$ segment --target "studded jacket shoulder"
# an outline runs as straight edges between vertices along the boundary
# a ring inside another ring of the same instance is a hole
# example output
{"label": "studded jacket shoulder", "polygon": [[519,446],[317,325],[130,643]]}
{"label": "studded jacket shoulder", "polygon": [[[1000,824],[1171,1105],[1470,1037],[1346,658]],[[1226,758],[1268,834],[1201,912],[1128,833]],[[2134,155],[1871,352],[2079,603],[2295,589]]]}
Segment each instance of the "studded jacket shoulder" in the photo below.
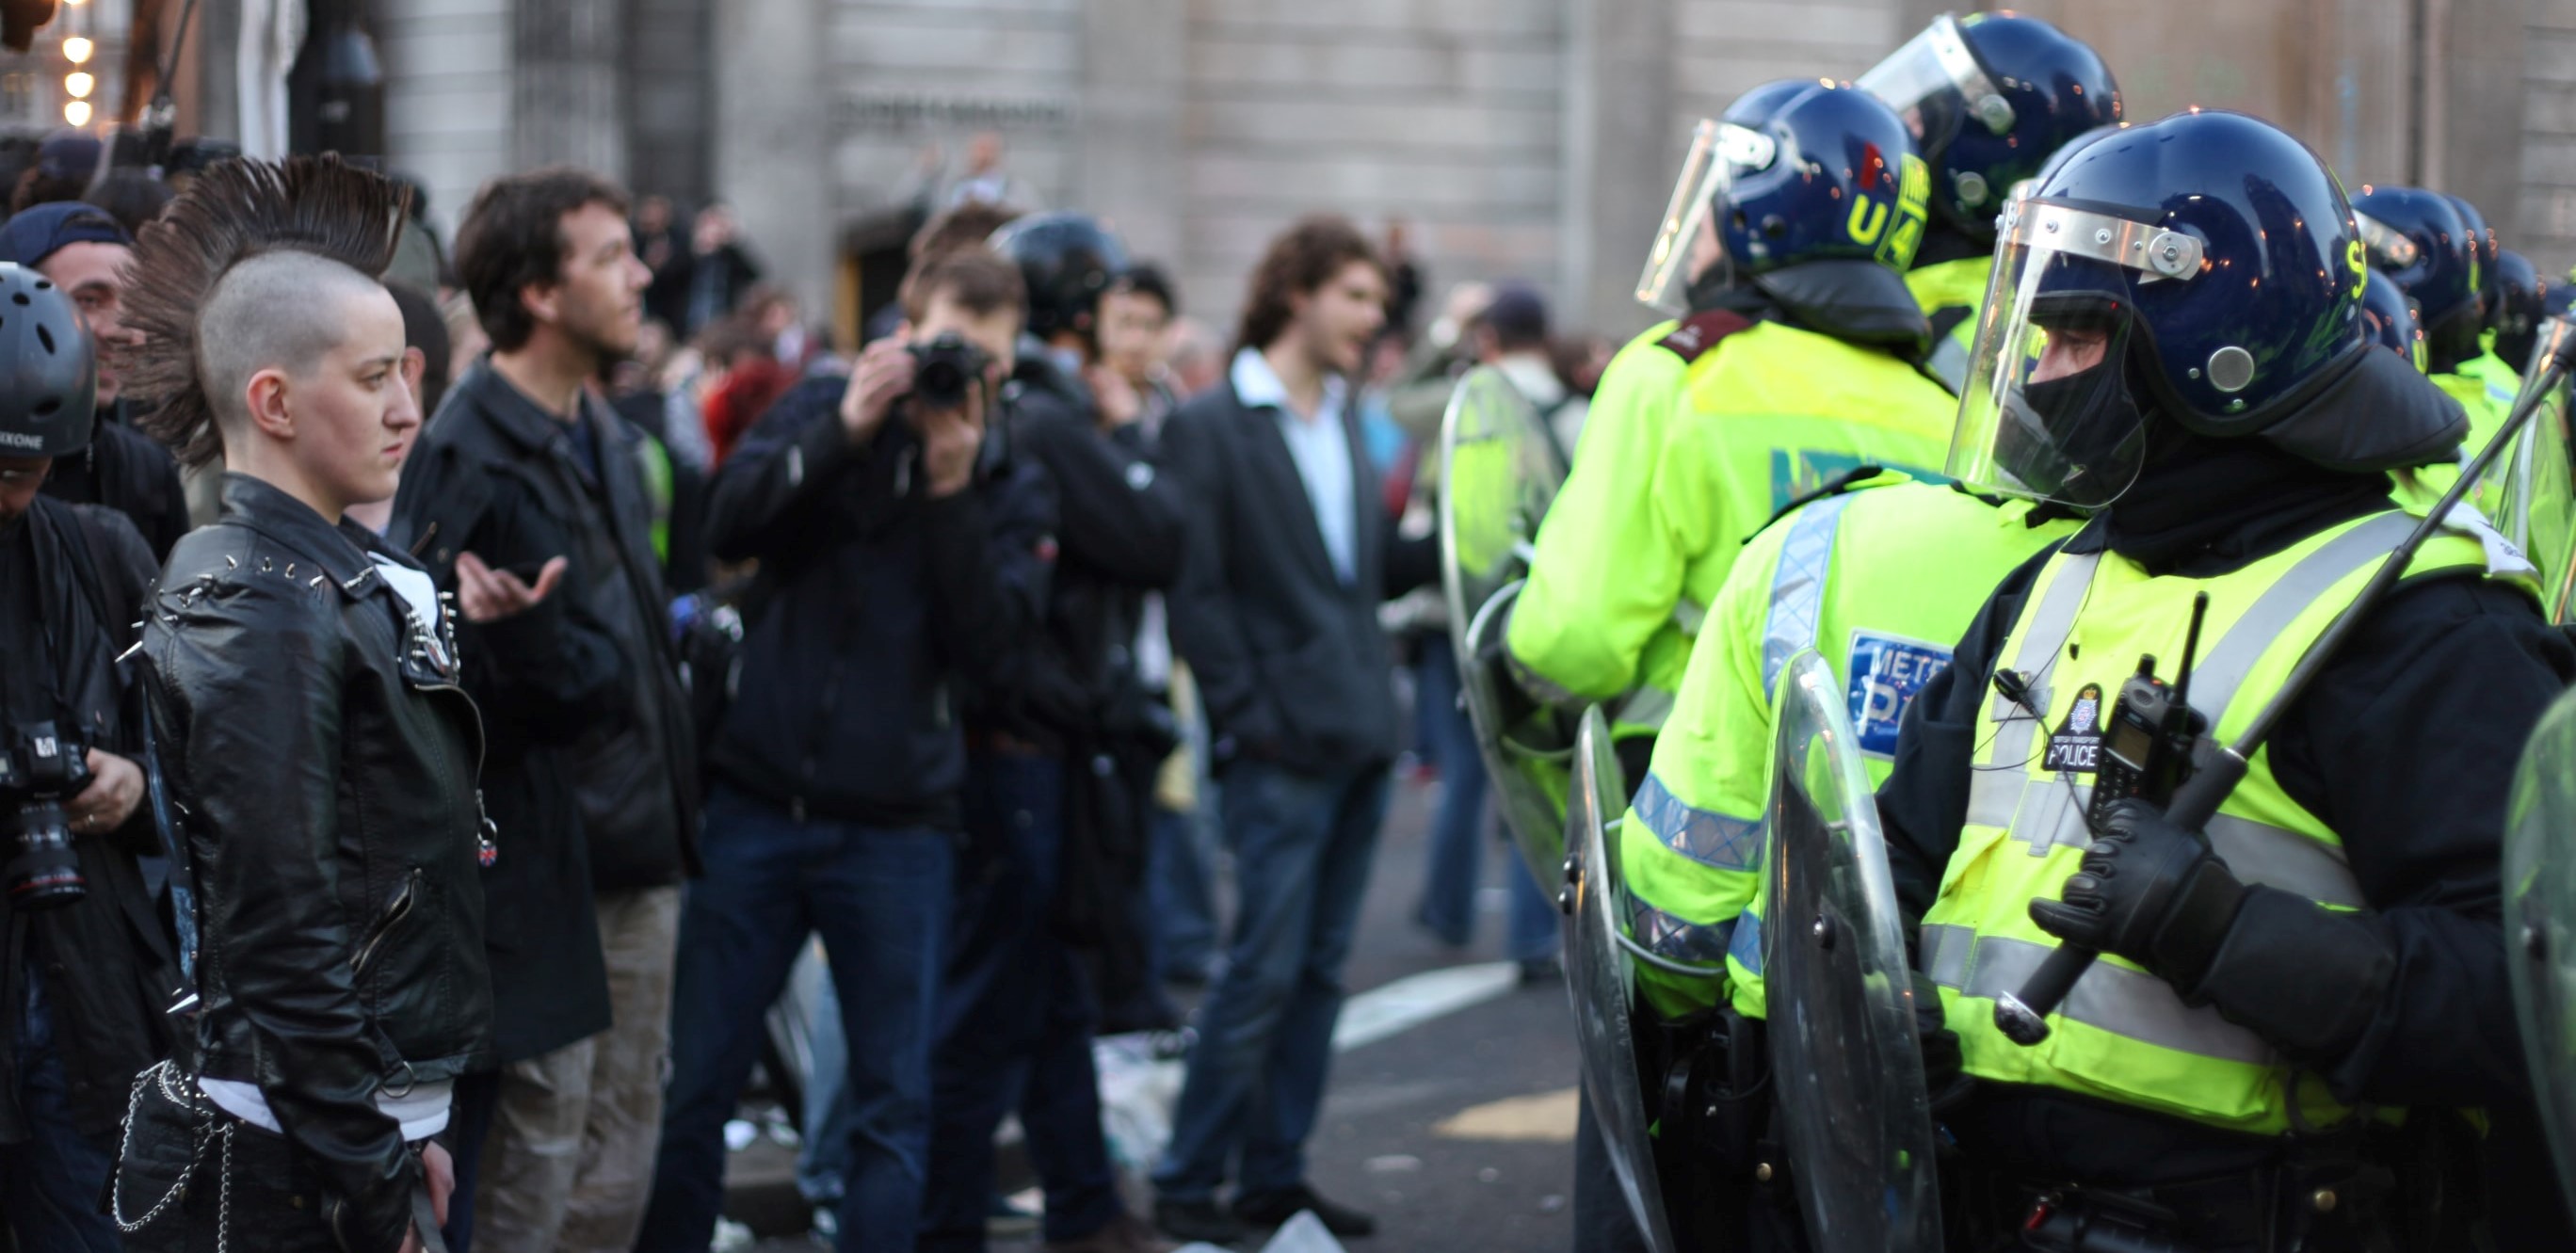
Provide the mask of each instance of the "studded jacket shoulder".
{"label": "studded jacket shoulder", "polygon": [[399,1245],[418,1168],[376,1095],[452,1078],[483,1062],[490,1049],[490,989],[481,935],[479,717],[456,682],[453,642],[444,621],[424,622],[378,568],[381,559],[416,568],[356,526],[334,525],[274,486],[230,474],[219,520],[178,543],[149,606],[141,653],[170,786],[185,825],[198,878],[200,1007],[193,1040],[197,1075],[256,1083],[287,1136],[310,1160],[343,1243],[355,1253]]}

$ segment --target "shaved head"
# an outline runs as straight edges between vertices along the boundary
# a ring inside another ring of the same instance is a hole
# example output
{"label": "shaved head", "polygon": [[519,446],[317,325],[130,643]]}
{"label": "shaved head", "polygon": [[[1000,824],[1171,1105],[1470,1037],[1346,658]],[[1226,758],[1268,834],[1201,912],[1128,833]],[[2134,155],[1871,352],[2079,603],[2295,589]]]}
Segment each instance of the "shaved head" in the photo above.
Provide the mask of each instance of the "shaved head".
{"label": "shaved head", "polygon": [[236,265],[219,280],[199,316],[198,363],[218,426],[228,434],[239,431],[249,418],[245,388],[263,370],[278,369],[298,378],[308,375],[317,362],[342,344],[356,321],[354,304],[392,301],[382,284],[339,262],[297,249],[259,254]]}

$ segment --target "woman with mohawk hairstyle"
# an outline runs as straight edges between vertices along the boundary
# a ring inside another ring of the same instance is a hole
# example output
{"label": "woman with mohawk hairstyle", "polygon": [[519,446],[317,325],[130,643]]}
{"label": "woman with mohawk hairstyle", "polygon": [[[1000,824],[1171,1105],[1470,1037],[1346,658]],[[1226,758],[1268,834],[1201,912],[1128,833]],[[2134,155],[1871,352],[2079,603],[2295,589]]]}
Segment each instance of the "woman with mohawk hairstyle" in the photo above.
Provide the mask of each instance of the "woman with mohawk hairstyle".
{"label": "woman with mohawk hairstyle", "polygon": [[425,572],[343,515],[352,506],[389,498],[420,425],[399,309],[377,279],[395,250],[403,198],[386,179],[328,157],[212,166],[140,237],[127,324],[141,336],[121,361],[133,389],[159,402],[149,428],[193,466],[223,461],[221,517],[176,546],[149,609],[142,646],[145,681],[196,881],[201,948],[176,1058],[139,1080],[127,1120],[112,1209],[133,1250],[353,1253],[444,1252],[436,1230],[451,1180],[446,1152],[427,1141],[447,1124],[453,1079],[485,1062],[491,1030],[477,867],[496,856],[478,801],[479,714],[458,685],[451,626]]}

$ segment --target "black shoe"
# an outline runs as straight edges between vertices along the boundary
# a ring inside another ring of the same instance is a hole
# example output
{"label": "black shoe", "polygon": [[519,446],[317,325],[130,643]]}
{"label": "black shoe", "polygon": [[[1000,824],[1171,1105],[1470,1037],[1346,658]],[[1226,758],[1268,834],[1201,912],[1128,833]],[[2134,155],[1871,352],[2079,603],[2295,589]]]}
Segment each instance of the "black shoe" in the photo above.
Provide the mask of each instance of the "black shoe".
{"label": "black shoe", "polygon": [[1273,1229],[1283,1224],[1302,1210],[1312,1211],[1331,1234],[1344,1237],[1368,1236],[1375,1232],[1376,1222],[1370,1214],[1325,1200],[1309,1186],[1301,1184],[1290,1189],[1238,1197],[1233,1204],[1233,1215],[1254,1228]]}
{"label": "black shoe", "polygon": [[1184,1201],[1158,1199],[1155,1205],[1155,1225],[1164,1233],[1183,1242],[1203,1242],[1220,1245],[1232,1244],[1250,1234],[1242,1223],[1212,1200]]}

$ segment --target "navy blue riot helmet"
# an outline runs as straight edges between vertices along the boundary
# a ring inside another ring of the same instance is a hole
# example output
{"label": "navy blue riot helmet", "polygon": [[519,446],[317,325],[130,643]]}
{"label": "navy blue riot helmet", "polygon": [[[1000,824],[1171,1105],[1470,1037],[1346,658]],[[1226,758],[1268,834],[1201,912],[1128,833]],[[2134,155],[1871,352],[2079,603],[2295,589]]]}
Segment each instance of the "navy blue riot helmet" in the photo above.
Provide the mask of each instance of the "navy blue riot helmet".
{"label": "navy blue riot helmet", "polygon": [[2015,184],[2036,174],[2052,155],[2086,132],[2119,123],[2123,109],[2116,81],[2096,51],[2038,18],[2000,11],[1957,18],[1946,13],[1856,82],[1898,111],[1917,138],[1922,155],[1933,171],[1931,208],[1945,225],[1979,244],[1993,241],[1997,216]]}
{"label": "navy blue riot helmet", "polygon": [[2541,323],[2549,316],[2549,286],[2527,258],[2513,251],[2500,249],[2493,270],[2497,299],[2488,324],[2494,332],[2493,354],[2516,372],[2527,368],[2534,352]]}
{"label": "navy blue riot helmet", "polygon": [[2447,343],[2456,352],[2460,326],[2465,324],[2472,341],[2482,322],[2478,309],[2478,246],[2454,204],[2438,193],[2415,188],[2365,185],[2352,203],[2371,266],[2390,276],[2418,305],[2433,356],[2440,363]]}
{"label": "navy blue riot helmet", "polygon": [[1027,331],[1043,340],[1062,330],[1087,335],[1094,333],[1098,298],[1127,267],[1127,255],[1120,240],[1087,214],[1056,212],[1018,218],[995,232],[989,243],[1020,267],[1028,291]]}
{"label": "navy blue riot helmet", "polygon": [[[1638,291],[1641,301],[1678,312],[1688,288],[1707,279],[1712,265],[1722,265],[1724,281],[1733,282],[1817,261],[1871,261],[1899,277],[1910,266],[1925,227],[1929,176],[1903,123],[1887,105],[1847,84],[1793,79],[1758,87],[1741,98],[1716,122],[1701,122]],[[1713,225],[1717,257],[1697,257],[1703,225]]]}
{"label": "navy blue riot helmet", "polygon": [[2472,268],[2472,285],[2479,295],[2481,325],[2491,325],[2500,294],[2496,285],[2495,267],[2501,250],[2497,235],[2477,207],[2463,196],[2445,192],[2443,196],[2458,213],[2467,232]]}
{"label": "navy blue riot helmet", "polygon": [[[2072,155],[2005,214],[1991,291],[1949,461],[1951,475],[1974,486],[2082,506],[2105,506],[2128,489],[2148,460],[2150,417],[2211,439],[2257,436],[2330,469],[2362,471],[2425,463],[2455,447],[2464,423],[2440,397],[2391,354],[2368,352],[2360,316],[2368,279],[2365,248],[2341,188],[2319,160],[2294,138],[2265,122],[2234,113],[2194,111],[2097,138]],[[2357,403],[2345,388],[2366,386],[2403,404]]]}
{"label": "navy blue riot helmet", "polygon": [[2398,285],[2385,274],[2373,271],[2368,274],[2360,315],[2366,337],[2374,344],[2396,354],[2420,371],[2425,366],[2425,352],[2421,328],[2412,302]]}

